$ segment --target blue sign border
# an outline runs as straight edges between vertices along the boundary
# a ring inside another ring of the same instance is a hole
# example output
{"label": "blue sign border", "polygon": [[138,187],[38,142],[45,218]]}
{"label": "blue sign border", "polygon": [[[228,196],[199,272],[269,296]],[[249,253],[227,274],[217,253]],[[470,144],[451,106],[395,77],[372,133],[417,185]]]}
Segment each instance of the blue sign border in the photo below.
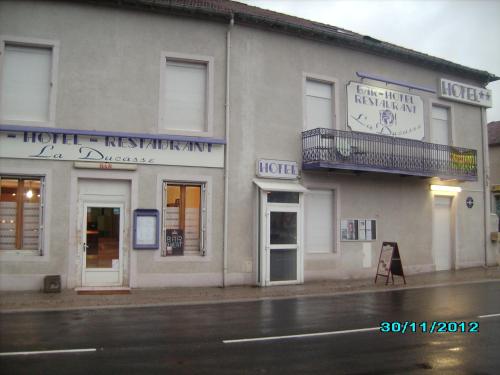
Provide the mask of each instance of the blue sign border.
{"label": "blue sign border", "polygon": [[[133,248],[139,250],[157,250],[159,247],[159,210],[155,209],[135,209],[133,217]],[[137,218],[145,216],[150,217],[154,217],[156,221],[156,229],[155,242],[150,244],[137,244]]]}

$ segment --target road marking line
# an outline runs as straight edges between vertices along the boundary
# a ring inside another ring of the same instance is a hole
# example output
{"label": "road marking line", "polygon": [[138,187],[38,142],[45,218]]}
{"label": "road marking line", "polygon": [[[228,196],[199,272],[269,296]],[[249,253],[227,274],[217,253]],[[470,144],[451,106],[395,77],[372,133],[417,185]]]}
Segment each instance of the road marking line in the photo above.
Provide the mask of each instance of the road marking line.
{"label": "road marking line", "polygon": [[500,312],[499,314],[495,314],[483,315],[477,316],[480,318],[485,318],[496,317],[500,316]]}
{"label": "road marking line", "polygon": [[337,331],[324,332],[305,334],[289,335],[281,336],[263,337],[243,339],[225,340],[221,341],[225,344],[237,343],[246,342],[267,341],[283,339],[288,339],[308,337],[322,336],[352,333],[380,330],[380,327],[373,327],[371,328],[367,328],[347,330]]}
{"label": "road marking line", "polygon": [[29,355],[50,354],[68,353],[89,352],[94,352],[97,350],[94,348],[89,348],[87,349],[77,349],[59,350],[37,351],[14,352],[10,352],[0,353],[0,356],[10,356],[25,355]]}

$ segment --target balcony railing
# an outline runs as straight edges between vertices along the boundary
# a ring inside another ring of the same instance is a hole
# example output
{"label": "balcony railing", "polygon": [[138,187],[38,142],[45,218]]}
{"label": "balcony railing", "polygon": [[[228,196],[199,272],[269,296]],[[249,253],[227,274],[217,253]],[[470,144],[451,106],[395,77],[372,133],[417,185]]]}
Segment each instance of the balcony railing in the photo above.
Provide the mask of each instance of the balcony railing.
{"label": "balcony railing", "polygon": [[303,156],[303,169],[341,169],[391,173],[416,176],[448,178],[463,180],[477,180],[477,154],[476,150],[437,144],[408,139],[357,132],[344,131],[322,128],[318,128],[302,132]]}

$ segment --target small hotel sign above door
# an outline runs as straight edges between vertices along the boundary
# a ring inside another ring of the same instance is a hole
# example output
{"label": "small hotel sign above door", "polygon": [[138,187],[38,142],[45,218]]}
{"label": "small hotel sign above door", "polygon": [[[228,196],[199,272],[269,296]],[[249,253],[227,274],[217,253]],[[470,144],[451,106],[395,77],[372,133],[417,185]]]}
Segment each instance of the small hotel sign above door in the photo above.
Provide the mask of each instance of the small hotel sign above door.
{"label": "small hotel sign above door", "polygon": [[298,168],[297,163],[293,161],[271,160],[263,159],[257,160],[257,169],[256,173],[258,177],[267,178],[294,179],[298,178]]}
{"label": "small hotel sign above door", "polygon": [[492,106],[492,101],[491,90],[469,85],[463,83],[452,81],[445,79],[440,79],[439,96],[444,99],[461,102],[473,105],[491,108]]}

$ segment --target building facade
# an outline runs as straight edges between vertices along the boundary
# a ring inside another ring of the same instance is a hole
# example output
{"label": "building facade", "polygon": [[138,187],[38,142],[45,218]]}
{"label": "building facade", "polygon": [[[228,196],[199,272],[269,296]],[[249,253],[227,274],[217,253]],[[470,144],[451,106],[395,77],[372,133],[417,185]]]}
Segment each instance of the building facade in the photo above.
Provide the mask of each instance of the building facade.
{"label": "building facade", "polygon": [[496,230],[500,233],[500,121],[496,121],[488,123],[488,138],[489,152],[490,170],[491,192],[492,212],[496,214],[498,218],[499,225]]}
{"label": "building facade", "polygon": [[0,1],[0,154],[1,194],[0,287],[7,290],[40,289],[46,275],[60,275],[64,288],[262,285],[301,283],[316,279],[340,279],[375,276],[383,241],[397,242],[406,274],[496,264],[487,229],[490,217],[485,110],[491,103],[491,94],[484,86],[499,77],[340,29],[228,1],[165,1],[154,2]]}

